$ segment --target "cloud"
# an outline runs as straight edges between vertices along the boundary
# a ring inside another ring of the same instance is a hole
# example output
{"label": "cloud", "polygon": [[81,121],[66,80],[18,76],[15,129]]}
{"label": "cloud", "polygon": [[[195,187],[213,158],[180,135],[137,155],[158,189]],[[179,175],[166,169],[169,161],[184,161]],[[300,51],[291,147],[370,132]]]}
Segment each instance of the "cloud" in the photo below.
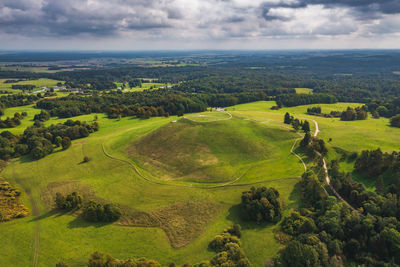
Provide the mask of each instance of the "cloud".
{"label": "cloud", "polygon": [[61,0],[1,0],[0,5],[0,35],[19,36],[34,39],[58,40],[77,39],[87,40],[92,39],[128,39],[138,42],[170,41],[174,40],[187,43],[216,42],[240,39],[253,42],[267,38],[285,38],[300,39],[337,38],[337,36],[348,36],[352,38],[387,35],[398,35],[400,31],[398,15],[400,11],[400,0],[382,0],[378,1],[366,0]]}

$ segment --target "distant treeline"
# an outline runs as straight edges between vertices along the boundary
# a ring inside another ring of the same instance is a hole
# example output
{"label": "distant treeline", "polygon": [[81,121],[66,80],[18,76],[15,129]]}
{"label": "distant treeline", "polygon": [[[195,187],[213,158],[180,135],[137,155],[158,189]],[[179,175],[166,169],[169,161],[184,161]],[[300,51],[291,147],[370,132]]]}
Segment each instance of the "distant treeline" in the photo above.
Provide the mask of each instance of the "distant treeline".
{"label": "distant treeline", "polygon": [[301,105],[306,105],[318,103],[323,103],[330,104],[335,103],[337,102],[337,98],[335,96],[326,94],[281,94],[283,95],[279,95],[275,98],[277,103],[281,103],[285,106],[289,107]]}
{"label": "distant treeline", "polygon": [[56,116],[64,118],[85,114],[104,112],[111,118],[130,116],[136,116],[142,118],[147,118],[156,116],[182,115],[186,113],[205,111],[208,106],[222,107],[261,100],[267,100],[272,99],[263,91],[258,91],[229,94],[197,94],[181,92],[170,89],[160,89],[160,90],[126,93],[122,93],[114,92],[100,95],[86,96],[81,96],[77,95],[53,99],[45,99],[37,103],[37,107],[43,109],[48,110],[52,116]]}
{"label": "distant treeline", "polygon": [[35,85],[27,84],[22,85],[16,84],[14,85],[12,85],[11,88],[13,89],[26,90],[30,91],[34,89],[35,88],[37,87]]}

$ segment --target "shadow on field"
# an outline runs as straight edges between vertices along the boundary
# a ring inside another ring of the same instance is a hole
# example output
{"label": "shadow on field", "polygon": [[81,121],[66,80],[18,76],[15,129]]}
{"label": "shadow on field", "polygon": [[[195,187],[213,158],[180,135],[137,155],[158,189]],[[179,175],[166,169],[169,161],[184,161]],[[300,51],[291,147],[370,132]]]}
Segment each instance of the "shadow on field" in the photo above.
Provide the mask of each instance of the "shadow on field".
{"label": "shadow on field", "polygon": [[275,225],[275,223],[266,222],[258,223],[244,220],[242,214],[241,210],[241,206],[242,205],[238,204],[231,207],[228,212],[229,212],[228,216],[226,218],[231,221],[235,224],[239,224],[243,230],[249,230],[247,229],[258,230],[262,230],[266,227]]}
{"label": "shadow on field", "polygon": [[286,208],[290,208],[288,209],[294,208],[298,208],[298,203],[301,203],[300,198],[300,182],[299,182],[295,184],[292,191],[291,192],[289,196],[289,201],[292,202],[288,204]]}
{"label": "shadow on field", "polygon": [[68,223],[67,227],[70,229],[79,228],[95,227],[97,228],[105,226],[112,224],[112,222],[107,223],[97,222],[90,222],[86,221],[79,216],[77,217],[76,217]]}
{"label": "shadow on field", "polygon": [[33,218],[28,222],[31,222],[38,221],[54,216],[54,217],[58,217],[63,215],[63,213],[61,213],[58,211],[54,209],[54,210],[49,211]]}

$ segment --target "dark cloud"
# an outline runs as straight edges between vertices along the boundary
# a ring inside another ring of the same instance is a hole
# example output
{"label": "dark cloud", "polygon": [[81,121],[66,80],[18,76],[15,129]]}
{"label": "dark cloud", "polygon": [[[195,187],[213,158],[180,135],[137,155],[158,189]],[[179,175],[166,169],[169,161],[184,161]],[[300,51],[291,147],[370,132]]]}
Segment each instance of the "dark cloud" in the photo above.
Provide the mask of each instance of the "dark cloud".
{"label": "dark cloud", "polygon": [[71,36],[83,34],[98,36],[117,35],[122,32],[128,30],[146,30],[170,27],[169,19],[177,19],[183,16],[177,11],[166,8],[161,10],[153,7],[160,1],[152,0],[109,0],[105,1],[99,0],[92,1],[88,0],[64,0],[60,1],[56,0],[2,0],[5,2],[0,3],[0,32],[28,35],[53,36]]}
{"label": "dark cloud", "polygon": [[[98,38],[102,37],[112,39],[133,37],[137,38],[148,38],[171,39],[176,38],[197,40],[248,37],[254,38],[288,36],[331,36],[351,34],[373,34],[396,33],[400,31],[393,19],[400,11],[400,0],[383,0],[379,1],[365,0],[252,0],[246,1],[242,0],[0,0],[0,34],[20,35],[32,38],[42,37],[67,40],[75,37],[84,39],[91,36]],[[386,20],[384,24],[378,24],[382,20]]]}
{"label": "dark cloud", "polygon": [[267,2],[261,5],[262,15],[266,20],[288,20],[288,18],[279,16],[269,15],[271,9],[276,8],[287,8],[291,9],[304,8],[310,5],[322,5],[326,8],[340,7],[344,7],[351,8],[355,14],[359,19],[374,19],[379,17],[385,14],[400,14],[400,0],[378,0],[380,1],[372,0],[300,0],[296,2],[287,2],[283,1],[276,3],[271,3]]}

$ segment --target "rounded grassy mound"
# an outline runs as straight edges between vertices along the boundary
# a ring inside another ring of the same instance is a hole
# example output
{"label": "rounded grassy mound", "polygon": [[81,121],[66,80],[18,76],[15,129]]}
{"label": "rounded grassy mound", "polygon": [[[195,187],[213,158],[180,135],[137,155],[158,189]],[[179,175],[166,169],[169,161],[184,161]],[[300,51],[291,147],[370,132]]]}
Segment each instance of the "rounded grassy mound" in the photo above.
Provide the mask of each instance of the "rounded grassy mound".
{"label": "rounded grassy mound", "polygon": [[280,157],[281,152],[290,153],[286,146],[294,136],[289,131],[270,127],[247,120],[233,118],[228,120],[205,123],[198,123],[183,119],[166,125],[154,131],[135,142],[128,148],[128,154],[143,168],[156,177],[166,180],[179,180],[191,182],[198,182],[215,183],[232,181],[243,175],[255,162],[267,161],[274,157]]}

